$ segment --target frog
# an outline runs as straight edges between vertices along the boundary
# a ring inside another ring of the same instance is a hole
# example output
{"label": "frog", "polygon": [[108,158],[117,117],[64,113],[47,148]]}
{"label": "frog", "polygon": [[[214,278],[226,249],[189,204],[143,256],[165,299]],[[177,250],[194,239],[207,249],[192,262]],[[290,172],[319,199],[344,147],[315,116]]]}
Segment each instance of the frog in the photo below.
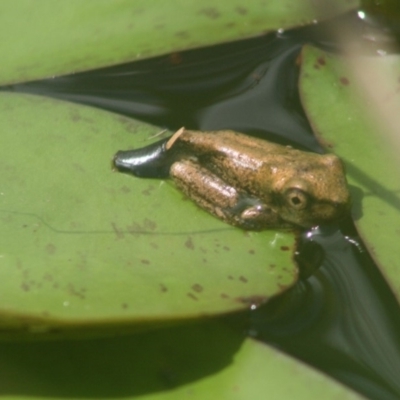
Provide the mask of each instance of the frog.
{"label": "frog", "polygon": [[320,154],[297,149],[230,130],[212,131],[198,131],[181,128],[172,136],[146,147],[127,151],[118,151],[113,158],[113,169],[140,177],[151,178],[170,178],[179,190],[201,208],[227,223],[245,230],[258,230],[282,228],[296,228],[305,229],[338,221],[346,215],[349,210],[351,202],[344,166],[340,158],[333,154]]}

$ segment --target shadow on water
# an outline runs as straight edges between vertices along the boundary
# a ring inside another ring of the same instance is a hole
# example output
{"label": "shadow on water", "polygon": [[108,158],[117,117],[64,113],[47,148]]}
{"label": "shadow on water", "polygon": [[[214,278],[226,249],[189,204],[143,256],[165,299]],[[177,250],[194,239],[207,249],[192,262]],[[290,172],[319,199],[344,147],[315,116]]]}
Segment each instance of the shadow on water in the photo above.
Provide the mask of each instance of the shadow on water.
{"label": "shadow on water", "polygon": [[[259,339],[272,344],[312,365],[316,366],[335,378],[373,399],[398,399],[400,391],[398,372],[400,368],[400,316],[397,302],[369,255],[360,246],[356,246],[338,230],[325,229],[310,232],[304,236],[300,251],[299,263],[302,268],[317,251],[314,247],[319,245],[324,254],[321,266],[309,277],[301,281],[291,290],[262,309],[256,311],[251,314],[251,334]],[[311,242],[313,255],[301,253],[307,252]]]}
{"label": "shadow on water", "polygon": [[[297,88],[298,70],[296,61],[301,45],[311,42],[335,50],[335,45],[322,24],[316,26],[205,49],[190,51],[126,65],[4,88],[8,90],[35,93],[96,106],[146,121],[173,130],[183,126],[192,129],[234,129],[250,134],[320,152],[321,148],[315,140],[300,104]],[[250,334],[322,370],[372,399],[398,399],[400,395],[400,382],[397,375],[400,370],[400,321],[398,305],[383,279],[367,253],[352,245],[338,229],[314,230],[303,238],[300,254],[300,261],[303,267],[303,279],[287,294],[250,314]],[[68,374],[80,375],[91,363],[80,365],[73,371],[73,358],[80,352],[90,357],[99,344],[95,341],[84,344],[66,345],[72,367]],[[132,369],[138,367],[129,359],[136,356],[130,349],[130,338],[124,338],[114,353],[126,360]],[[130,392],[127,374],[112,371],[111,375],[120,383],[123,394]],[[11,372],[16,362],[11,347],[1,347],[1,352]],[[41,344],[25,347],[33,359],[41,357]],[[57,361],[43,355],[44,371],[50,370]],[[227,364],[226,354],[219,360],[209,360],[219,367]],[[352,21],[355,25],[364,23],[356,18],[354,13],[343,18]],[[161,374],[168,381],[173,380],[166,369],[160,368]],[[227,350],[227,354],[236,350],[240,339]],[[98,393],[79,393],[80,397],[94,396]],[[100,354],[96,359],[100,365],[106,360]],[[397,199],[392,199],[395,207],[399,207]],[[63,355],[67,354],[60,347],[58,351]],[[26,368],[36,369],[34,363]],[[358,173],[355,166],[350,173]],[[10,382],[10,391],[16,390]],[[330,23],[340,24],[340,19]]]}

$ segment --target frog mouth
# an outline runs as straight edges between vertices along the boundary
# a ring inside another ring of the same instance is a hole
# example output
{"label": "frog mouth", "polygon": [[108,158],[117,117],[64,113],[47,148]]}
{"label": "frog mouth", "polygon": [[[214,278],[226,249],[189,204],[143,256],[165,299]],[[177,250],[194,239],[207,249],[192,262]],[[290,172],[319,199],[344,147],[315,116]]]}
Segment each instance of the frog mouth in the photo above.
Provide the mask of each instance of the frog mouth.
{"label": "frog mouth", "polygon": [[[318,225],[329,224],[334,222],[338,222],[344,219],[350,215],[351,206],[351,202],[349,200],[348,202],[342,203],[330,202],[325,204],[320,204],[320,207],[318,211],[319,217],[319,221],[315,221],[314,225]],[[326,208],[326,210],[323,209]]]}

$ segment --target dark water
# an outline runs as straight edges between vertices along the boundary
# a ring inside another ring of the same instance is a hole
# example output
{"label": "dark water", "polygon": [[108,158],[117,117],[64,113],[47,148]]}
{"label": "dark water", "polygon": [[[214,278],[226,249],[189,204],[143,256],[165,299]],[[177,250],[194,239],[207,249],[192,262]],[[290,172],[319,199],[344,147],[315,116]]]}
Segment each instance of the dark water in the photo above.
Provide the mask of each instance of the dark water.
{"label": "dark water", "polygon": [[[296,60],[303,43],[313,43],[335,52],[339,47],[326,28],[350,22],[361,37],[372,29],[375,34],[380,30],[378,22],[372,18],[362,20],[354,13],[325,24],[210,48],[180,53],[149,60],[96,71],[10,87],[5,89],[37,93],[92,105],[117,112],[173,130],[183,126],[192,129],[210,130],[228,128],[318,152],[323,151],[314,138],[301,106],[297,90],[298,70]],[[372,399],[400,399],[400,317],[399,308],[392,294],[348,221],[345,225],[336,228],[328,227],[306,232],[302,238],[298,257],[303,277],[297,285],[285,295],[266,306],[242,317],[249,320],[248,334],[274,346],[322,370]],[[380,44],[375,42],[371,47],[372,54]]]}

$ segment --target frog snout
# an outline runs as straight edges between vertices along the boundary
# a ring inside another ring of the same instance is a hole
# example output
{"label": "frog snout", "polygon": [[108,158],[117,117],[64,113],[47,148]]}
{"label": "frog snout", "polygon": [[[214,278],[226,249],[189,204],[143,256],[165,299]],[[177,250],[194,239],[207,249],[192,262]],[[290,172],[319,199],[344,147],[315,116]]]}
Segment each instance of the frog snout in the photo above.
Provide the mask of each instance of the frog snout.
{"label": "frog snout", "polygon": [[166,150],[165,145],[167,138],[146,147],[132,150],[122,151],[118,151],[114,156],[112,162],[113,168],[121,172],[129,173],[139,177],[158,178],[165,178],[169,176],[169,171],[174,159],[174,152]]}
{"label": "frog snout", "polygon": [[131,166],[129,162],[129,158],[127,159],[124,154],[129,152],[122,151],[118,151],[114,156],[112,160],[112,168],[117,170],[121,172],[131,172]]}
{"label": "frog snout", "polygon": [[118,151],[115,155],[112,161],[112,168],[124,173],[128,173],[138,177],[159,178],[165,178],[169,176],[169,166],[167,162],[162,162],[161,158],[154,158],[146,156],[135,150],[130,150],[126,151]]}
{"label": "frog snout", "polygon": [[136,150],[131,150],[127,151],[118,151],[114,156],[112,162],[112,168],[117,170],[120,172],[132,174],[138,176],[142,176],[141,172],[143,161],[137,154]]}

